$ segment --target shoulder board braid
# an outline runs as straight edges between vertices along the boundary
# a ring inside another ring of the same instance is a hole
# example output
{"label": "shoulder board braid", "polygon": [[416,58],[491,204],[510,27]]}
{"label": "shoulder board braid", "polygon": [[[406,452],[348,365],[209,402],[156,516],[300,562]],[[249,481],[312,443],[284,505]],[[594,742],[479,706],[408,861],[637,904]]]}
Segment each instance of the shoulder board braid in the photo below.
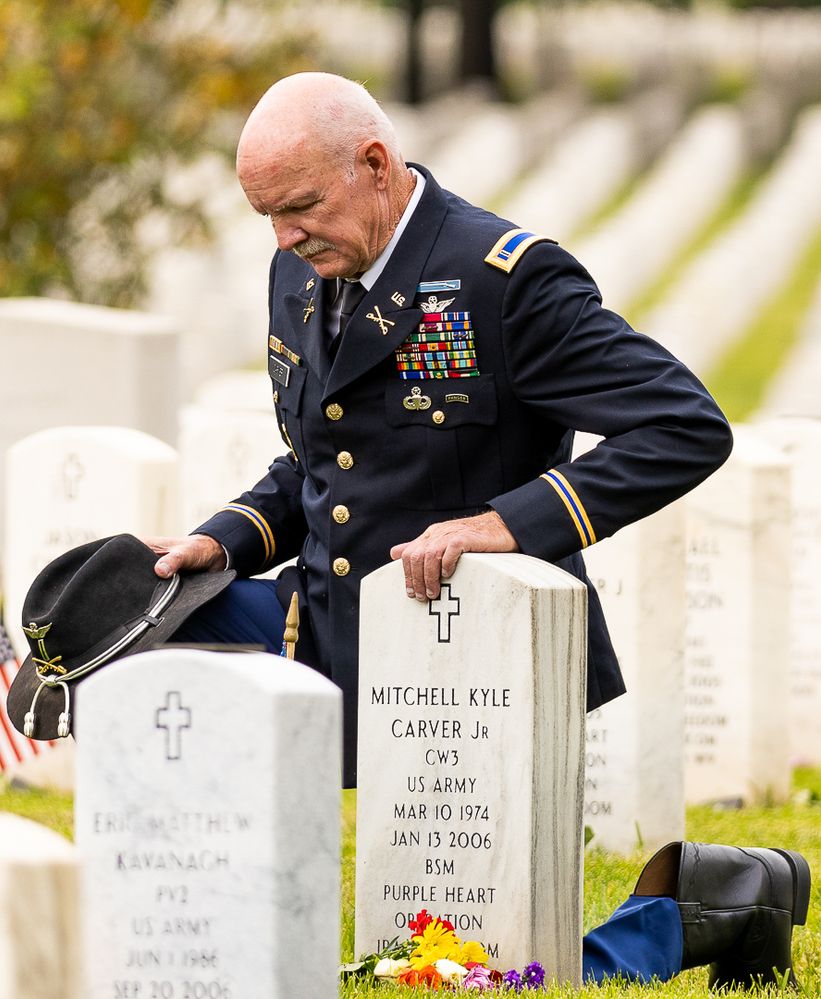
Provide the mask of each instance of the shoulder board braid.
{"label": "shoulder board braid", "polygon": [[485,262],[506,272],[510,273],[527,250],[536,243],[543,242],[557,243],[548,237],[537,235],[529,231],[517,228],[506,232],[497,242],[485,258]]}

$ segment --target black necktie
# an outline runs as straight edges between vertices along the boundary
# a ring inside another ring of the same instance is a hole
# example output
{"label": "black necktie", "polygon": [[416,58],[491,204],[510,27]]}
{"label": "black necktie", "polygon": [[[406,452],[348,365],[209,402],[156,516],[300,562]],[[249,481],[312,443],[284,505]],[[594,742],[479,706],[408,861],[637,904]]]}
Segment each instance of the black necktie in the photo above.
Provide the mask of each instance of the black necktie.
{"label": "black necktie", "polygon": [[366,293],[366,288],[358,281],[347,281],[343,280],[342,284],[340,317],[338,333],[340,337],[344,333],[351,318]]}

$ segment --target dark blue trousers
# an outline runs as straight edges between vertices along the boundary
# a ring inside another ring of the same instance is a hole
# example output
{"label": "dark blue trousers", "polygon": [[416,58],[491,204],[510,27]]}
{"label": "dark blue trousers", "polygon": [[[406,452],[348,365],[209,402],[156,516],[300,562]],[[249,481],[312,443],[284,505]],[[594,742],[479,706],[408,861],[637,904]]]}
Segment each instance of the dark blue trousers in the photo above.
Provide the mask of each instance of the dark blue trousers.
{"label": "dark blue trousers", "polygon": [[[599,982],[610,976],[634,981],[668,980],[681,970],[682,948],[682,926],[676,902],[670,898],[631,896],[605,922],[585,936],[583,942],[583,976],[585,980]],[[198,609],[174,635],[173,640],[201,643],[251,644],[264,646],[269,653],[281,653],[286,615],[276,596],[276,580],[237,580],[211,601]]]}

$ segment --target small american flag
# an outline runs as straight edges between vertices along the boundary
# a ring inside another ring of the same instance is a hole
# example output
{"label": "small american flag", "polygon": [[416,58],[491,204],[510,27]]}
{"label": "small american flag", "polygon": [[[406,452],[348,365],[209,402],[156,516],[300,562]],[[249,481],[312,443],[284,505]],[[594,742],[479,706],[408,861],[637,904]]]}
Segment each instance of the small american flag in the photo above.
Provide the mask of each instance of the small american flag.
{"label": "small american flag", "polygon": [[9,688],[19,668],[19,664],[7,634],[1,622],[0,625],[0,773],[14,768],[28,758],[39,755],[53,743],[38,743],[20,734],[13,726],[6,712],[6,699]]}

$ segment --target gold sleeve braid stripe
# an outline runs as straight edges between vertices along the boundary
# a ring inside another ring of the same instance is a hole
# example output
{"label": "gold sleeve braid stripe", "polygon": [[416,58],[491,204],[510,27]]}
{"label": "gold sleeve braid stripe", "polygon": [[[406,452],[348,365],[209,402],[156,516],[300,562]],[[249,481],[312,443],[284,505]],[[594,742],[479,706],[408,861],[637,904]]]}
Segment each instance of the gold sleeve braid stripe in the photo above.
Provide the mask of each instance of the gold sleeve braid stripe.
{"label": "gold sleeve braid stripe", "polygon": [[238,513],[244,516],[254,524],[261,534],[265,551],[265,563],[270,562],[273,558],[276,548],[274,537],[270,526],[267,522],[257,510],[247,505],[232,503],[222,509]]}
{"label": "gold sleeve braid stripe", "polygon": [[553,487],[562,500],[576,527],[580,537],[583,549],[595,543],[597,539],[584,507],[576,493],[566,478],[555,470],[551,470],[541,476]]}

